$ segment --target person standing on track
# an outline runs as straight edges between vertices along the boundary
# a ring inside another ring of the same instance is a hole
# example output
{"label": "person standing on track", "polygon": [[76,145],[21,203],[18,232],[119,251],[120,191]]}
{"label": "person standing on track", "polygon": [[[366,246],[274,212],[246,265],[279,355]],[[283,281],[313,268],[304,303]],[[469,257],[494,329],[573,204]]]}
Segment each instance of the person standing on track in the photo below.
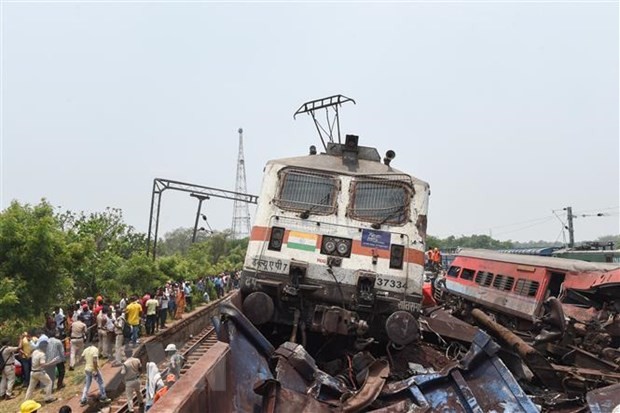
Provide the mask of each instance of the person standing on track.
{"label": "person standing on track", "polygon": [[129,412],[134,412],[133,398],[135,393],[139,405],[142,406],[144,402],[140,388],[140,376],[142,369],[142,365],[140,360],[132,356],[127,359],[122,365],[121,369],[121,373],[124,379],[126,396]]}
{"label": "person standing on track", "polygon": [[176,380],[178,380],[180,376],[180,372],[185,362],[184,357],[180,354],[178,352],[175,344],[171,343],[172,344],[168,344],[165,350],[166,355],[169,359],[168,365],[166,369],[164,370],[163,375],[167,375],[169,373],[174,375]]}
{"label": "person standing on track", "polygon": [[145,410],[147,410],[153,405],[154,401],[155,394],[164,386],[161,376],[156,364],[153,362],[148,362],[147,365],[146,392],[146,397]]}

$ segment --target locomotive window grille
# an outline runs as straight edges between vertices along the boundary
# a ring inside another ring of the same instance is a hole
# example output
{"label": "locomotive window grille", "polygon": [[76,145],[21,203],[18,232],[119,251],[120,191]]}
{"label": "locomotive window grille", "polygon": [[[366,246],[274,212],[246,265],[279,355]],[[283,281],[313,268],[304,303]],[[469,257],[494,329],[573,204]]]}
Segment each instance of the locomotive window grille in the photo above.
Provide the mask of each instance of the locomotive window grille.
{"label": "locomotive window grille", "polygon": [[470,280],[472,280],[474,277],[475,270],[464,268],[461,274],[461,279]]}
{"label": "locomotive window grille", "polygon": [[478,271],[475,278],[475,282],[480,285],[485,287],[489,287],[492,283],[494,274],[484,271]]}
{"label": "locomotive window grille", "polygon": [[530,280],[522,279],[518,279],[515,286],[515,293],[524,296],[535,297],[537,293],[539,286],[539,282]]}
{"label": "locomotive window grille", "polygon": [[447,274],[448,276],[453,277],[458,277],[459,271],[460,271],[460,267],[455,266],[451,266],[448,271]]}
{"label": "locomotive window grille", "polygon": [[514,281],[515,281],[513,277],[497,274],[493,282],[493,287],[500,290],[508,291],[512,290],[513,284],[514,286]]}
{"label": "locomotive window grille", "polygon": [[317,174],[299,170],[286,170],[281,172],[280,177],[280,183],[279,196],[274,199],[274,204],[285,210],[305,212],[320,215],[328,215],[333,214],[336,210],[335,201],[339,185],[339,181],[334,177],[329,175]]}
{"label": "locomotive window grille", "polygon": [[411,195],[411,191],[407,184],[401,181],[387,180],[358,180],[353,183],[352,190],[352,199],[348,209],[348,214],[351,218],[362,221],[384,224],[401,225],[408,221],[409,209]]}

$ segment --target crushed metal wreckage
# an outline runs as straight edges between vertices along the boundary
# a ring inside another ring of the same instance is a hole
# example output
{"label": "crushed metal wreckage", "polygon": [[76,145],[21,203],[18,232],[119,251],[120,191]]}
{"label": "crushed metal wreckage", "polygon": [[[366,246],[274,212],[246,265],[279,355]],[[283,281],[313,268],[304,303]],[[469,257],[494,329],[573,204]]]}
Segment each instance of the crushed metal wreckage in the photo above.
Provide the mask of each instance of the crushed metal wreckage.
{"label": "crushed metal wreckage", "polygon": [[[523,256],[480,250],[463,250],[455,257],[447,271],[428,271],[427,278],[436,307],[432,309],[445,318],[456,317],[467,324],[477,325],[488,333],[502,346],[498,354],[526,392],[543,411],[576,412],[620,410],[620,396],[615,399],[609,389],[620,383],[620,263],[593,263],[558,258]],[[460,337],[460,341],[468,342],[466,337]]]}
{"label": "crushed metal wreckage", "polygon": [[229,344],[231,357],[229,371],[236,389],[232,403],[235,411],[256,411],[285,413],[316,412],[374,412],[379,413],[451,411],[456,412],[536,412],[541,410],[522,389],[513,375],[498,355],[501,348],[489,335],[445,314],[422,318],[422,330],[432,336],[439,337],[437,318],[463,326],[464,333],[455,327],[456,334],[471,337],[471,344],[465,354],[454,357],[445,356],[450,344],[442,347],[420,341],[388,351],[386,356],[377,357],[366,349],[346,354],[343,359],[319,363],[301,344],[285,341],[276,348],[233,304],[222,304],[221,319],[215,321],[219,339]]}

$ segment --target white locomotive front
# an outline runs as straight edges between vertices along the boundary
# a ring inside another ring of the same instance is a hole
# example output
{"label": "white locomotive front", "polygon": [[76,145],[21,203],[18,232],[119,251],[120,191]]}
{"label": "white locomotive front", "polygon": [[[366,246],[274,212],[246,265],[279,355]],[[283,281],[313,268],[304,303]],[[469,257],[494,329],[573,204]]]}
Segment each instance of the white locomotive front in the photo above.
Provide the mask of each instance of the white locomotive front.
{"label": "white locomotive front", "polygon": [[389,151],[383,161],[375,148],[358,146],[358,136],[348,135],[344,144],[328,143],[326,153],[318,154],[313,150],[310,155],[269,161],[266,166],[254,225],[252,229],[241,279],[244,312],[255,325],[272,323],[292,325],[294,336],[298,328],[322,333],[361,336],[365,334],[387,336],[392,342],[402,345],[412,342],[420,335],[417,318],[422,296],[423,272],[429,185],[389,166],[395,152]]}

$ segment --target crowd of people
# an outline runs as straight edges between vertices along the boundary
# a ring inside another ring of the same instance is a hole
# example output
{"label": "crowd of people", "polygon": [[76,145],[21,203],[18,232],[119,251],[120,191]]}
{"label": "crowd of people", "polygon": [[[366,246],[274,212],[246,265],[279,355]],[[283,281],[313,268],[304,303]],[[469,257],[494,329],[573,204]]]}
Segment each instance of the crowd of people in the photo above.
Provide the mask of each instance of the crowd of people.
{"label": "crowd of people", "polygon": [[[140,343],[140,337],[154,334],[167,327],[168,319],[181,319],[186,311],[191,311],[196,304],[195,300],[210,301],[209,284],[213,285],[217,298],[221,297],[230,289],[238,287],[238,275],[223,273],[215,276],[202,278],[194,282],[187,281],[169,282],[155,291],[128,296],[124,292],[116,303],[102,296],[84,298],[65,308],[57,307],[50,313],[44,313],[44,326],[25,332],[14,342],[7,338],[0,340],[1,370],[0,399],[11,399],[15,397],[13,388],[18,377],[27,391],[20,411],[30,413],[40,408],[40,404],[31,397],[40,384],[44,389],[44,403],[56,400],[53,393],[63,388],[67,358],[70,370],[75,370],[83,361],[85,381],[80,402],[83,406],[88,403],[87,396],[93,381],[97,383],[99,390],[99,402],[108,403],[104,379],[99,369],[100,359],[108,359],[113,367],[121,367],[129,402],[129,411],[134,411],[129,394],[138,393],[138,403],[142,404],[139,379],[142,368],[141,361],[131,356],[134,347]],[[168,362],[165,370],[160,373],[155,363],[149,362],[146,366],[146,410],[178,380],[183,360],[172,343],[165,350]],[[66,405],[60,410],[67,412]]]}

